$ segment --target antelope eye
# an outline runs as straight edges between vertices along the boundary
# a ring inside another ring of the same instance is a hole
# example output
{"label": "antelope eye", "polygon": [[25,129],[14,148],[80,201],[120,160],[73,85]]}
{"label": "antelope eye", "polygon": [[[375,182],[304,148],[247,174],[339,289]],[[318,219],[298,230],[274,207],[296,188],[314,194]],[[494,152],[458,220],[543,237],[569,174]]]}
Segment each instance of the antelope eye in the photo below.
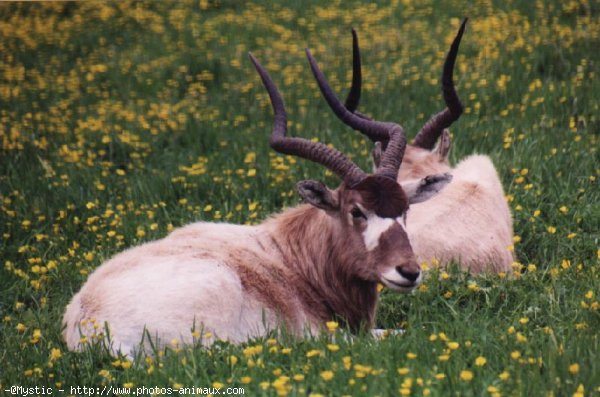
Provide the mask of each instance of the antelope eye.
{"label": "antelope eye", "polygon": [[357,207],[355,207],[351,210],[351,214],[354,219],[358,219],[360,218],[367,219],[367,218],[363,212]]}

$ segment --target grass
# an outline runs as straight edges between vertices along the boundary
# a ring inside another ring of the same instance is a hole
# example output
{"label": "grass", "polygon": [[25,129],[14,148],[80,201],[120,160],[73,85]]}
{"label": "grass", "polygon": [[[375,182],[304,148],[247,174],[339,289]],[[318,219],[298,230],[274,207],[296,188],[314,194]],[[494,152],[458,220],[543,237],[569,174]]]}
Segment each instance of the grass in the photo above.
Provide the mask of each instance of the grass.
{"label": "grass", "polygon": [[[70,387],[243,387],[246,395],[600,395],[599,231],[600,217],[599,161],[600,105],[600,6],[595,1],[531,1],[383,2],[371,5],[339,1],[323,7],[318,1],[278,4],[200,1],[188,2],[0,4],[0,234],[0,390],[16,385],[61,388],[74,395]],[[197,220],[257,223],[272,213],[298,202],[293,183],[303,178],[322,179],[332,186],[339,182],[321,167],[302,160],[276,155],[267,147],[272,115],[265,92],[246,55],[250,50],[267,66],[283,92],[289,112],[292,134],[335,144],[368,170],[370,144],[340,124],[324,105],[301,50],[310,46],[337,92],[344,94],[350,79],[350,26],[358,29],[363,53],[365,87],[361,110],[380,119],[400,121],[411,136],[442,104],[438,80],[444,55],[463,15],[471,18],[457,64],[456,81],[467,110],[454,128],[453,163],[472,152],[487,153],[495,162],[515,218],[515,277],[473,276],[453,269],[434,271],[417,293],[404,297],[384,290],[377,322],[383,328],[405,327],[406,333],[377,342],[363,335],[351,340],[325,335],[307,341],[282,337],[253,340],[239,347],[223,343],[209,349],[175,347],[153,357],[133,361],[112,357],[96,345],[84,353],[69,353],[60,335],[63,308],[96,266],[126,247],[165,236],[171,229]]]}

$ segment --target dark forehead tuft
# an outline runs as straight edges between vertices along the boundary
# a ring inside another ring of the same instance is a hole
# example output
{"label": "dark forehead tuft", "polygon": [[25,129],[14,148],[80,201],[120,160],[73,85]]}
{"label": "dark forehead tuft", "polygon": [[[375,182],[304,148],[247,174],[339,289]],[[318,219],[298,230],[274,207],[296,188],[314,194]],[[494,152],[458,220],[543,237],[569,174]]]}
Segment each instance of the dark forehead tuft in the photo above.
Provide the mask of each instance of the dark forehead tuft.
{"label": "dark forehead tuft", "polygon": [[396,218],[403,215],[408,209],[408,200],[406,195],[400,186],[396,181],[386,177],[378,175],[371,175],[352,188],[360,194],[363,201],[363,205],[368,209],[373,210],[378,216],[388,218]]}

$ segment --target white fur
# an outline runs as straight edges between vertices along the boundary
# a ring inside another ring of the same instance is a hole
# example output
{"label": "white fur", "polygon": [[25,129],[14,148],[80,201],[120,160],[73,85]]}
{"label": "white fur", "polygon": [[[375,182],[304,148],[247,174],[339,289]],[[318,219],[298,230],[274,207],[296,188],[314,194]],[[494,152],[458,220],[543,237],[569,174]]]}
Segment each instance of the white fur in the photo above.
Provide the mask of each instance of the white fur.
{"label": "white fur", "polygon": [[[498,175],[489,157],[481,155],[471,155],[463,160],[453,169],[449,169],[445,162],[440,162],[440,172],[450,172],[453,176],[452,181],[436,196],[427,202],[411,205],[407,221],[407,229],[410,241],[419,263],[439,261],[443,266],[452,261],[458,261],[463,266],[474,272],[489,271],[510,273],[513,257],[510,248],[512,244],[512,219]],[[426,172],[434,173],[432,168]]]}
{"label": "white fur", "polygon": [[[91,320],[96,323],[96,332],[101,332],[108,326],[114,350],[132,354],[142,340],[144,328],[139,325],[145,323],[147,333],[154,339],[168,344],[174,339],[184,343],[193,342],[192,328],[196,325],[196,330],[203,335],[212,334],[204,343],[219,339],[240,342],[250,337],[264,334],[274,323],[274,315],[244,292],[237,274],[218,260],[198,259],[179,254],[152,255],[151,249],[160,244],[168,243],[169,238],[127,250],[124,254],[131,259],[138,258],[134,266],[121,266],[123,259],[110,261],[93,273],[86,284],[67,307],[65,315],[65,338],[70,348],[77,348],[80,341],[81,320]],[[87,336],[92,336],[94,332],[89,322],[81,332]]]}
{"label": "white fur", "polygon": [[363,237],[365,245],[368,251],[372,251],[378,247],[379,243],[380,236],[392,226],[396,221],[390,218],[383,218],[378,216],[374,214],[369,214],[367,221],[367,227],[363,233]]}
{"label": "white fur", "polygon": [[199,222],[176,230],[165,238],[132,248],[116,256],[97,269],[67,307],[64,318],[64,337],[70,349],[79,350],[82,334],[90,342],[108,326],[113,351],[132,355],[144,337],[144,328],[154,341],[169,345],[173,339],[185,344],[193,342],[192,327],[203,336],[208,333],[211,337],[202,339],[204,344],[212,343],[216,338],[240,343],[251,337],[263,335],[277,324],[277,317],[244,290],[236,273],[226,262],[228,249],[239,247],[245,244],[250,247],[256,246],[257,227],[205,223]]}

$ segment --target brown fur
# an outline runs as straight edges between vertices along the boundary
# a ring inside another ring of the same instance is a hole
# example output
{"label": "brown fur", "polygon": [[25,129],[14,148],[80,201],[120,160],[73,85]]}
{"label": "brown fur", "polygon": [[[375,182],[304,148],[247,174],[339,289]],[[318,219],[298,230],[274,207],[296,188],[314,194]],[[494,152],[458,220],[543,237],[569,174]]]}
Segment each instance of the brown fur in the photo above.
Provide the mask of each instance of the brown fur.
{"label": "brown fur", "polygon": [[[311,207],[302,206],[279,216],[271,221],[279,223],[279,233],[273,237],[282,248],[283,258],[293,276],[294,283],[289,284],[287,288],[295,288],[305,310],[321,322],[337,318],[354,330],[363,325],[372,325],[377,299],[376,281],[362,280],[361,276],[366,272],[361,268],[370,264],[363,252],[361,239],[353,239],[351,234],[343,238],[345,228],[335,224],[336,222],[323,212]],[[306,240],[306,235],[318,237]]]}
{"label": "brown fur", "polygon": [[366,207],[373,210],[378,216],[386,218],[396,218],[402,216],[408,209],[408,200],[405,193],[397,182],[389,178],[375,175],[366,178],[353,188],[360,194],[362,200],[362,204]]}

